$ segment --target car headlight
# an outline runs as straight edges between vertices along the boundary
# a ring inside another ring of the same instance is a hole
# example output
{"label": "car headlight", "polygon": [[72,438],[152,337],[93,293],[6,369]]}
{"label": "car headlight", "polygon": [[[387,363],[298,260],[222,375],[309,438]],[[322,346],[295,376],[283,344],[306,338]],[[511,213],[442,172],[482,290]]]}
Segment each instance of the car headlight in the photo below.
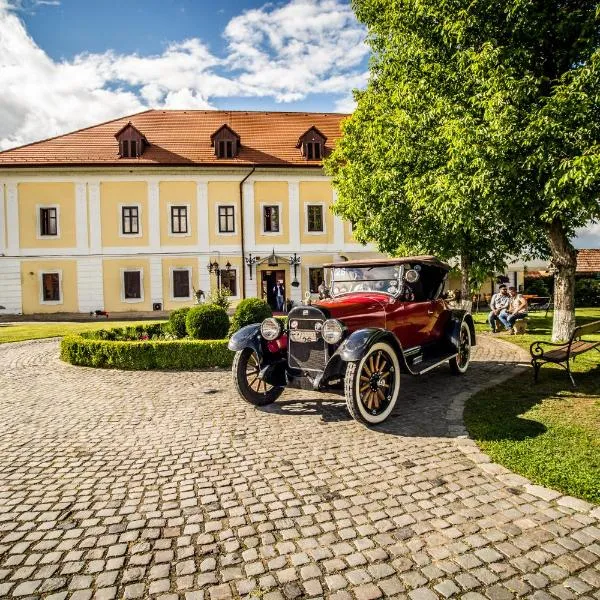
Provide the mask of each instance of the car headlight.
{"label": "car headlight", "polygon": [[323,323],[322,332],[322,336],[326,343],[330,344],[334,344],[340,341],[342,337],[343,333],[343,325],[338,320],[332,319],[328,319]]}
{"label": "car headlight", "polygon": [[283,330],[283,326],[280,321],[274,318],[266,318],[262,323],[260,329],[262,337],[267,340],[270,341],[277,339],[281,334]]}

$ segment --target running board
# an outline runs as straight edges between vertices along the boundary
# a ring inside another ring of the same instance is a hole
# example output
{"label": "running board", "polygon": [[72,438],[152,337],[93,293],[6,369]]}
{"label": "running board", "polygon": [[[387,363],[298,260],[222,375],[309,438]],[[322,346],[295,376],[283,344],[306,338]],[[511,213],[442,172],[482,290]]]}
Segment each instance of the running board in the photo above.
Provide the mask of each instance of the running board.
{"label": "running board", "polygon": [[427,360],[424,360],[415,364],[414,363],[410,366],[405,362],[408,372],[415,376],[424,374],[445,362],[457,356],[456,352],[435,356]]}

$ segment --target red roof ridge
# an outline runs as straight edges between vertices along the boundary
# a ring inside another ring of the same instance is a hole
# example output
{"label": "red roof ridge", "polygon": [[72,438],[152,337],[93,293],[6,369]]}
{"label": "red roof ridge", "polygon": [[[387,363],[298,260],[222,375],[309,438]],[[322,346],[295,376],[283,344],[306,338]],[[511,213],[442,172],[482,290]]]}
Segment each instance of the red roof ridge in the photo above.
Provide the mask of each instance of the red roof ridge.
{"label": "red roof ridge", "polygon": [[47,142],[78,133],[93,129],[105,125],[127,119],[154,111],[154,109],[148,109],[146,110],[112,119],[99,123],[78,129],[54,136],[31,142],[18,146],[0,151],[0,155],[17,150]]}

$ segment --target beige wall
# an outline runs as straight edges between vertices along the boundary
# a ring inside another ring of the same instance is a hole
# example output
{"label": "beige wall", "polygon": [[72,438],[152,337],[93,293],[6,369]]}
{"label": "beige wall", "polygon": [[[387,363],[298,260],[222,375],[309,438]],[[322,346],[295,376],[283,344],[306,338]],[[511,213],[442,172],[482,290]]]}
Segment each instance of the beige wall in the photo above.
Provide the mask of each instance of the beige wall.
{"label": "beige wall", "polygon": [[[100,182],[102,245],[108,247],[144,246],[149,244],[148,192],[146,182]],[[122,205],[136,205],[140,206],[141,213],[140,217],[141,235],[120,235]]]}
{"label": "beige wall", "polygon": [[[329,243],[333,242],[333,215],[330,208],[332,197],[332,189],[329,182],[301,182],[299,186],[300,210],[300,240],[302,244]],[[309,233],[307,230],[307,204],[318,204],[323,205],[323,213],[324,233]]]}
{"label": "beige wall", "polygon": [[346,244],[350,244],[357,243],[353,235],[352,230],[352,224],[349,222],[344,222],[344,241]]}
{"label": "beige wall", "polygon": [[[162,272],[163,280],[162,284],[163,290],[163,310],[172,310],[186,306],[193,306],[196,302],[193,289],[198,289],[198,261],[192,257],[182,257],[180,258],[163,258],[162,263]],[[173,269],[190,269],[191,273],[190,286],[191,299],[173,299],[172,277],[172,273]]]}
{"label": "beige wall", "polygon": [[301,269],[302,267],[302,298],[304,299],[306,292],[309,291],[309,269],[320,267],[327,263],[333,262],[335,257],[331,254],[322,254],[316,255],[307,255],[302,258]]}
{"label": "beige wall", "polygon": [[[289,194],[287,182],[255,182],[254,186],[255,208],[255,235],[257,244],[277,245],[289,243],[289,230],[290,226],[289,217]],[[263,205],[279,205],[280,209],[280,233],[263,233]],[[297,227],[296,222],[292,225]]]}
{"label": "beige wall", "polygon": [[[33,261],[25,260],[21,264],[23,314],[66,312],[78,312],[77,275],[76,260],[58,260]],[[59,303],[42,303],[42,291],[41,276],[43,272],[50,273],[60,272],[61,292],[61,299]]]}
{"label": "beige wall", "polygon": [[[172,245],[182,246],[189,245],[196,245],[198,241],[196,187],[196,183],[192,181],[169,181],[159,183],[160,205],[160,235],[161,245],[165,246]],[[188,205],[188,234],[170,234],[171,205]]]}
{"label": "beige wall", "polygon": [[[75,206],[75,184],[66,182],[38,182],[34,183],[18,183],[19,221],[19,239],[21,248],[67,248],[76,246],[76,236],[75,225],[76,221]],[[58,206],[58,231],[59,235],[40,238],[39,209],[48,206]]]}
{"label": "beige wall", "polygon": [[[241,245],[241,226],[239,202],[239,184],[236,182],[208,182],[208,212],[209,240],[211,245],[221,245],[225,244],[230,245]],[[235,234],[221,234],[218,230],[218,205],[234,205],[235,227]]]}
{"label": "beige wall", "polygon": [[[104,302],[105,310],[112,312],[152,311],[152,302],[150,294],[150,271],[149,260],[141,258],[123,259],[109,259],[105,258],[103,261],[103,282]],[[142,269],[143,301],[129,301],[125,302],[122,298],[123,288],[123,278],[122,271],[129,269]]]}

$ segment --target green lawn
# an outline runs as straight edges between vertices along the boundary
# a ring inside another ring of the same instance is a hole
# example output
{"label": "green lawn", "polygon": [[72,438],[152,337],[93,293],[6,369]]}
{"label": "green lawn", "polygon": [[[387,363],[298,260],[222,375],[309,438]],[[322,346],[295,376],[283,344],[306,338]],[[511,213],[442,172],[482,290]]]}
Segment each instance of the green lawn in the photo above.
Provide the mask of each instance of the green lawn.
{"label": "green lawn", "polygon": [[[578,388],[573,389],[564,370],[552,365],[542,367],[538,384],[534,385],[531,369],[501,385],[477,394],[468,400],[465,409],[465,421],[470,434],[482,450],[495,461],[541,485],[600,504],[600,353],[593,350],[577,358],[572,368]],[[498,338],[517,344],[528,350],[531,342],[540,339],[550,340],[552,317],[534,313],[529,318],[527,334],[515,336],[496,334]],[[577,309],[577,324],[600,319],[600,309]],[[487,331],[484,312],[475,316],[478,331]]]}
{"label": "green lawn", "polygon": [[14,342],[35,339],[54,337],[60,337],[70,334],[99,329],[132,326],[156,321],[115,321],[99,320],[92,322],[76,323],[70,322],[36,323],[20,323],[12,324],[0,323],[0,343]]}

